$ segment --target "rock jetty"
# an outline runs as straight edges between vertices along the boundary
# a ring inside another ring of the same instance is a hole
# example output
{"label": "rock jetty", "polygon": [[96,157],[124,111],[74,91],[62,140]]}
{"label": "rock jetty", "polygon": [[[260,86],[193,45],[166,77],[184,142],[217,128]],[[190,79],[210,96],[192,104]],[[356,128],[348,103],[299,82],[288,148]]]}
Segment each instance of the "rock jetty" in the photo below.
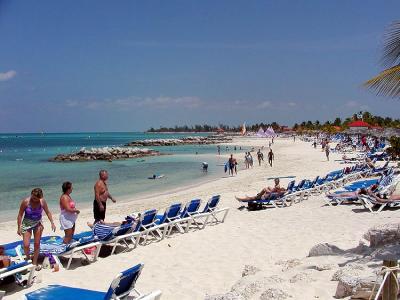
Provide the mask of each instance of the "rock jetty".
{"label": "rock jetty", "polygon": [[160,152],[151,149],[143,148],[114,147],[105,147],[101,148],[93,148],[89,149],[83,148],[77,152],[72,153],[68,154],[60,154],[49,160],[52,161],[66,161],[64,162],[73,161],[81,161],[104,160],[116,160],[134,158],[149,156],[155,156],[160,155]]}
{"label": "rock jetty", "polygon": [[130,147],[132,146],[136,147],[141,146],[169,146],[184,145],[193,144],[200,145],[213,144],[217,144],[231,142],[233,138],[221,136],[208,136],[206,137],[196,136],[193,137],[187,137],[180,139],[150,139],[133,141],[125,145]]}

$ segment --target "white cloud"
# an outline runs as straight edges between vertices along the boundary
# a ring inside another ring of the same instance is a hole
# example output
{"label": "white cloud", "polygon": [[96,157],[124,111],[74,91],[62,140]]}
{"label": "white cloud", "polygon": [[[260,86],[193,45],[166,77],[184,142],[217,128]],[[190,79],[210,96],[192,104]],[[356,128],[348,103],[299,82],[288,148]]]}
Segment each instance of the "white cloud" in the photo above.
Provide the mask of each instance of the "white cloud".
{"label": "white cloud", "polygon": [[290,107],[294,107],[298,104],[295,102],[288,102],[287,106],[288,105]]}
{"label": "white cloud", "polygon": [[202,103],[202,102],[199,98],[195,97],[179,97],[175,98],[171,97],[159,97],[155,98],[151,98],[139,99],[140,100],[134,102],[138,106],[146,107],[161,108],[166,108],[172,106],[177,106],[187,108],[195,108],[199,107]]}
{"label": "white cloud", "polygon": [[13,70],[8,71],[3,73],[0,73],[0,81],[7,81],[11,79],[17,75],[17,72]]}
{"label": "white cloud", "polygon": [[347,102],[346,101],[345,106],[346,108],[357,109],[357,110],[359,109],[363,111],[370,109],[369,105],[363,104],[357,101],[352,100]]}
{"label": "white cloud", "polygon": [[65,105],[68,107],[74,107],[79,106],[79,102],[75,100],[66,100]]}
{"label": "white cloud", "polygon": [[272,101],[264,101],[260,103],[256,106],[259,108],[265,108],[270,107],[272,103],[270,102]]}
{"label": "white cloud", "polygon": [[349,101],[345,103],[345,106],[350,108],[354,108],[359,106],[359,103],[356,101],[352,101],[354,100],[350,101]]}
{"label": "white cloud", "polygon": [[199,107],[203,104],[202,100],[196,97],[167,97],[162,96],[154,98],[150,97],[145,98],[135,97],[131,97],[115,99],[91,100],[66,100],[65,105],[69,107],[80,107],[85,108],[91,110],[95,110],[101,107],[106,107],[107,109],[122,110],[126,110],[138,108],[144,108],[163,109],[171,107],[178,108],[176,107],[182,108],[191,109]]}

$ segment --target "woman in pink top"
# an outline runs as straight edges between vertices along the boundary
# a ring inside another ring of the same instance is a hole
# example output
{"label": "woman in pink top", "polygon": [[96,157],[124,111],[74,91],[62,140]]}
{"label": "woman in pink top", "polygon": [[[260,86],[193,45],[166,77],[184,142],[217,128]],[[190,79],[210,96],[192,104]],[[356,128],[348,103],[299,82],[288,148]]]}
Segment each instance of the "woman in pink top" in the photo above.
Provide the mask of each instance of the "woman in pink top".
{"label": "woman in pink top", "polygon": [[60,220],[61,230],[64,230],[65,236],[63,242],[66,244],[70,243],[73,237],[75,229],[75,223],[78,215],[80,211],[76,209],[75,204],[70,195],[72,192],[72,182],[63,182],[62,189],[63,193],[60,199],[60,207],[61,211],[60,216]]}

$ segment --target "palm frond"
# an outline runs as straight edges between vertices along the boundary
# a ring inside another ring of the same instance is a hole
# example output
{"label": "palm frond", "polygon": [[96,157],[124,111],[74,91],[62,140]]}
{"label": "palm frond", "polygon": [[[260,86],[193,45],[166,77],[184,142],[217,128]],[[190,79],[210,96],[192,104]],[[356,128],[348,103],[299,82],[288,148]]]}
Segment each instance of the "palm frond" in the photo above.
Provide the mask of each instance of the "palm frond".
{"label": "palm frond", "polygon": [[364,83],[364,86],[376,91],[377,95],[387,96],[395,98],[400,96],[400,64],[393,67],[383,71],[375,77],[371,79]]}
{"label": "palm frond", "polygon": [[380,62],[386,67],[390,67],[396,64],[400,64],[400,21],[394,21],[388,28],[384,36],[384,44],[382,57]]}

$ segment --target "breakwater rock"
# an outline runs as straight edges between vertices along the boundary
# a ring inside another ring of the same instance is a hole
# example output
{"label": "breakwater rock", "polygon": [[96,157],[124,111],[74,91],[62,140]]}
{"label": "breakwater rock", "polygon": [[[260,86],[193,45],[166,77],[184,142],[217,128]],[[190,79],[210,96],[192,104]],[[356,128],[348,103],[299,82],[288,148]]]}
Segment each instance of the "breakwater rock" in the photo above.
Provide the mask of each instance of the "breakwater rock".
{"label": "breakwater rock", "polygon": [[93,148],[89,149],[83,148],[77,152],[72,153],[68,154],[60,154],[49,160],[52,161],[66,161],[64,162],[73,161],[81,161],[104,160],[116,160],[134,158],[149,156],[154,156],[161,155],[160,152],[151,149],[141,148],[117,147],[105,147],[101,148]]}
{"label": "breakwater rock", "polygon": [[196,137],[187,137],[180,139],[152,139],[133,141],[124,146],[132,146],[136,147],[141,146],[169,146],[184,145],[193,144],[197,145],[216,144],[231,142],[232,138],[228,137],[214,136],[200,137],[194,136]]}

